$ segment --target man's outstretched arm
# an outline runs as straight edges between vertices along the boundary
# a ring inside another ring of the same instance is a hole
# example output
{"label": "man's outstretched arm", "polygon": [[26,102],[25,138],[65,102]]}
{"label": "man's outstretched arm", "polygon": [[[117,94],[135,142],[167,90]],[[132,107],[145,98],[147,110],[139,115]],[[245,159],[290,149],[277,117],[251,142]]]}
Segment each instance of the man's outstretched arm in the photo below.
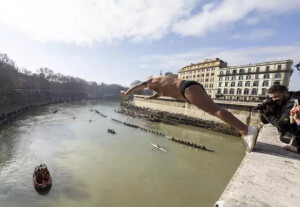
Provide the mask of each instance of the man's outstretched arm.
{"label": "man's outstretched arm", "polygon": [[138,90],[141,90],[147,87],[147,86],[146,82],[142,82],[142,83],[135,85],[127,90],[125,93],[125,91],[121,91],[122,94],[127,95],[132,93]]}

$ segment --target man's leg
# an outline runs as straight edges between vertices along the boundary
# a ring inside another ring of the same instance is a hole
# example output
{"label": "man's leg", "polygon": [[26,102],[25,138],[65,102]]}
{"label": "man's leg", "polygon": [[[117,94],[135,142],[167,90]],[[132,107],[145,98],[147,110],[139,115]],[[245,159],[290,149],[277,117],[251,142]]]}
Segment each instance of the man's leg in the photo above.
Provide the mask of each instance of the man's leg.
{"label": "man's leg", "polygon": [[207,94],[205,90],[199,85],[192,85],[185,90],[185,95],[188,100],[197,107],[202,110],[212,115],[217,117],[230,125],[240,132],[243,137],[247,135],[248,131],[248,127],[238,119],[230,112],[221,108],[216,104],[213,101]]}

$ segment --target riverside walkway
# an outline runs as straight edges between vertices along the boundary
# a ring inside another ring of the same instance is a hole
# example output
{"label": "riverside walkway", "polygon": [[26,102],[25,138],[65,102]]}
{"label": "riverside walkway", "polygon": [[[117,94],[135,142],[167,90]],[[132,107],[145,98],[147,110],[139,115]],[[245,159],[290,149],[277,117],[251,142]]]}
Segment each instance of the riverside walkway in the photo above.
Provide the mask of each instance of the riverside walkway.
{"label": "riverside walkway", "polygon": [[260,132],[255,148],[252,153],[247,154],[215,206],[224,207],[233,207],[237,206],[250,207],[283,207],[300,206],[300,155],[280,148],[286,144],[279,141],[277,129],[269,123],[268,125],[264,125]]}

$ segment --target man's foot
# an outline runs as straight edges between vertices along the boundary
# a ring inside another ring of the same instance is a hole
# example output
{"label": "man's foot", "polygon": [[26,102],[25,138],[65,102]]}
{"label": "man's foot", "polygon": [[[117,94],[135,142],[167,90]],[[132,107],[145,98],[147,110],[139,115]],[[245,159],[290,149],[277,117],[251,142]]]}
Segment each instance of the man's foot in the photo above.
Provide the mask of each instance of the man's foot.
{"label": "man's foot", "polygon": [[248,131],[247,135],[243,137],[243,139],[246,145],[247,150],[246,151],[247,153],[248,151],[248,153],[252,151],[256,143],[256,142],[258,135],[258,131],[259,131],[257,127],[253,127],[249,126],[248,129]]}

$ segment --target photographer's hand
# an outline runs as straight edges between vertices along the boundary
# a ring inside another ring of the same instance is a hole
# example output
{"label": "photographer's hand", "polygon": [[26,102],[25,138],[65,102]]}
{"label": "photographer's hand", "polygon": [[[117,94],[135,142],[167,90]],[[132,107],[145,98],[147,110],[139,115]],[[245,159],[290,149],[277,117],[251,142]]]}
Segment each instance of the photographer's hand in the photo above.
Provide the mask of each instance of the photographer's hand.
{"label": "photographer's hand", "polygon": [[294,107],[296,109],[294,109],[296,113],[294,114],[293,118],[298,125],[300,125],[300,106]]}

